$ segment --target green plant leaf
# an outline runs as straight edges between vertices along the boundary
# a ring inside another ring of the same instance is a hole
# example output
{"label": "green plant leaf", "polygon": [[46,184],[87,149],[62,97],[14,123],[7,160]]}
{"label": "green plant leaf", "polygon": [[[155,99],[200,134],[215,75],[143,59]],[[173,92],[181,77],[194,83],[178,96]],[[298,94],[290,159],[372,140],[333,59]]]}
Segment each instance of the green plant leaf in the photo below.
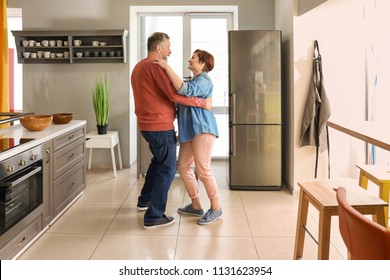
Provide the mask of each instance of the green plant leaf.
{"label": "green plant leaf", "polygon": [[95,82],[95,86],[93,92],[93,106],[95,113],[97,125],[101,126],[102,125],[106,125],[108,124],[109,112],[110,102],[109,98],[108,81],[108,77],[103,75],[102,76],[101,78],[96,80]]}

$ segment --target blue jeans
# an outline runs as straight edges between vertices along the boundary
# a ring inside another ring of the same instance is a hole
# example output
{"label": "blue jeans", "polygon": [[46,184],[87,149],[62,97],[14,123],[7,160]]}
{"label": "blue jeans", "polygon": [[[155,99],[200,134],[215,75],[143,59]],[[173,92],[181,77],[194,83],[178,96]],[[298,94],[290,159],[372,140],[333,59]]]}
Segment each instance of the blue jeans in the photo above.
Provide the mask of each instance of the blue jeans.
{"label": "blue jeans", "polygon": [[152,159],[146,174],[144,186],[138,199],[139,203],[145,204],[149,203],[149,207],[145,213],[144,218],[144,223],[154,222],[160,219],[163,215],[165,213],[169,189],[176,173],[176,136],[174,130],[170,130],[166,131],[141,131],[141,133],[144,138],[149,144],[149,148],[153,155]]}

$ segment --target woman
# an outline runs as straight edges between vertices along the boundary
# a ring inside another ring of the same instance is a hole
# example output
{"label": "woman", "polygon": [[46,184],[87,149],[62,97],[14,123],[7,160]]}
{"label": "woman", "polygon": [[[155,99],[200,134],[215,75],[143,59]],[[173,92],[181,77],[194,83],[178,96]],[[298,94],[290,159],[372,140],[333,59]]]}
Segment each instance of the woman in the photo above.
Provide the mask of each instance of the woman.
{"label": "woman", "polygon": [[[216,120],[212,112],[204,109],[186,106],[179,104],[178,120],[179,132],[179,141],[180,145],[178,165],[178,171],[184,182],[192,203],[178,209],[179,213],[203,217],[197,222],[202,225],[214,222],[220,218],[223,213],[218,200],[219,193],[217,184],[211,169],[211,158],[213,146],[218,135]],[[156,63],[166,71],[174,86],[178,93],[183,95],[207,98],[212,96],[213,85],[211,80],[207,73],[213,69],[214,65],[214,57],[209,53],[205,51],[196,49],[189,61],[188,69],[192,72],[194,77],[189,82],[183,82],[166,62],[165,60],[159,59]],[[204,185],[210,200],[210,209],[204,214],[200,200],[198,185],[192,166],[195,161],[197,175]]]}

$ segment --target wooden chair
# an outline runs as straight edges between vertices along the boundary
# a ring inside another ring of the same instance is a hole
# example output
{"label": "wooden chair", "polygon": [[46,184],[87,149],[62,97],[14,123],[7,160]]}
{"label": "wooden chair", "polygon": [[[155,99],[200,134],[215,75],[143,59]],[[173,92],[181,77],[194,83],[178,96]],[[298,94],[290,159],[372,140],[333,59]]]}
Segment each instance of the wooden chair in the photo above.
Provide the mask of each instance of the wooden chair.
{"label": "wooden chair", "polygon": [[[360,169],[359,181],[359,185],[363,188],[367,190],[368,188],[368,182],[369,180],[378,186],[379,190],[379,197],[383,200],[389,203],[390,197],[390,167],[387,165],[355,165]],[[388,207],[385,207],[385,217],[386,227],[388,227],[389,209]]]}
{"label": "wooden chair", "polygon": [[346,190],[342,187],[338,187],[336,195],[338,203],[339,225],[340,232],[349,253],[349,258],[353,260],[390,260],[390,232],[384,227],[368,219],[349,204],[346,199]]}

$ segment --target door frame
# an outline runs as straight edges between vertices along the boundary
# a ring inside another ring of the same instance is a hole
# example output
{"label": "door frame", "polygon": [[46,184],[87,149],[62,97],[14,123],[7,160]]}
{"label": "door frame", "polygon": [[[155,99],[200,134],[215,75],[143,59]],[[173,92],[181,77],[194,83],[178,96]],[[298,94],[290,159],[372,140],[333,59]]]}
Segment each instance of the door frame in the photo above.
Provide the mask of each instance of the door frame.
{"label": "door frame", "polygon": [[[141,24],[140,19],[138,16],[139,13],[202,13],[232,13],[233,17],[232,19],[233,23],[233,30],[238,30],[238,5],[204,6],[130,6],[129,29],[129,52],[128,56],[129,60],[129,72],[130,74],[141,57],[141,51],[139,47],[139,43],[141,38]],[[133,98],[129,98],[129,115],[130,121],[129,123],[130,139],[137,139],[137,130],[138,130],[136,117],[134,113],[135,109]],[[130,141],[130,162],[135,162],[137,159],[137,148],[138,144],[137,141]],[[129,87],[130,95],[133,94],[129,78]]]}

